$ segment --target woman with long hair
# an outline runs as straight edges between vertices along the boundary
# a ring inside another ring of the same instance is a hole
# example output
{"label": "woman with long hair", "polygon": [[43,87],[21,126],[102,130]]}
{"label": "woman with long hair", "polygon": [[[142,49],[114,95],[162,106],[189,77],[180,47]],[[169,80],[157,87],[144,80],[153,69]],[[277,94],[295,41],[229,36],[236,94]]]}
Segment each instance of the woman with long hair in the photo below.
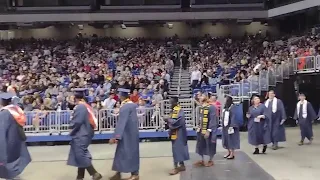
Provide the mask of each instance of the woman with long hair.
{"label": "woman with long hair", "polygon": [[222,123],[223,127],[222,132],[222,143],[224,148],[228,150],[228,154],[227,154],[223,157],[229,160],[236,158],[235,157],[235,150],[240,149],[240,144],[239,123],[236,118],[235,113],[236,115],[235,108],[236,108],[233,102],[233,101],[232,97],[228,96],[226,98],[226,102],[224,108],[222,112]]}
{"label": "woman with long hair", "polygon": [[251,99],[251,101],[252,105],[250,106],[246,116],[248,119],[248,138],[249,144],[255,146],[255,150],[253,154],[260,154],[259,147],[259,145],[263,145],[263,148],[262,153],[265,154],[267,149],[267,145],[272,142],[271,141],[270,132],[269,121],[267,117],[267,110],[264,104],[260,103],[260,99],[261,98],[256,95],[254,95]]}

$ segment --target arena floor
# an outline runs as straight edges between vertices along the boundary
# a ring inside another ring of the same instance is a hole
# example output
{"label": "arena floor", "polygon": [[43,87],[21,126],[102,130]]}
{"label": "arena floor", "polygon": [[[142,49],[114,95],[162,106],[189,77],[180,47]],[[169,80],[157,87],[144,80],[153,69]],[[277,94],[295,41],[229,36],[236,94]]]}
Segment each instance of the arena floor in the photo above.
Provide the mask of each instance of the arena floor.
{"label": "arena floor", "polygon": [[[141,180],[192,180],[273,180],[302,180],[306,179],[311,180],[318,180],[320,176],[320,158],[319,154],[320,148],[320,140],[316,138],[320,137],[320,125],[314,127],[315,139],[313,145],[298,146],[297,143],[299,139],[299,128],[291,128],[287,129],[287,142],[280,145],[284,147],[276,151],[270,149],[266,155],[252,155],[253,149],[247,142],[247,133],[242,133],[241,151],[239,151],[234,161],[225,161],[222,157],[224,151],[221,145],[221,141],[219,141],[218,154],[215,158],[215,166],[211,169],[194,169],[191,165],[192,161],[187,162],[187,171],[180,175],[170,176],[168,174],[172,167],[171,146],[170,142],[149,142],[141,143],[140,147],[141,157],[141,173],[140,171]],[[76,169],[66,165],[69,148],[68,146],[45,146],[40,147],[31,147],[29,148],[33,161],[21,176],[21,180],[70,180],[75,179],[76,173]],[[94,158],[94,164],[97,170],[103,175],[105,180],[114,173],[111,171],[112,159],[115,149],[114,145],[103,144],[91,145],[91,152]],[[194,153],[195,147],[195,141],[189,141],[189,147],[192,159],[196,161],[197,157]],[[88,175],[86,179],[91,179]]]}

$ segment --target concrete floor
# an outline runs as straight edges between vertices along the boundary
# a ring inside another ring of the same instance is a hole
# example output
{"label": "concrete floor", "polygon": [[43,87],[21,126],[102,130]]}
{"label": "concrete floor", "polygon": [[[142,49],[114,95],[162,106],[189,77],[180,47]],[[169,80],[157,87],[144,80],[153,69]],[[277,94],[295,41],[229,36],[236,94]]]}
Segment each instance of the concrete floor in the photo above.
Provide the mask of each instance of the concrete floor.
{"label": "concrete floor", "polygon": [[[287,142],[282,144],[283,148],[276,151],[269,150],[267,155],[252,155],[253,149],[247,142],[247,133],[241,133],[241,151],[245,152],[252,159],[277,180],[319,180],[320,174],[319,168],[320,166],[320,140],[316,138],[320,136],[320,125],[314,127],[315,139],[313,145],[298,146],[297,143],[299,140],[299,128],[287,128]],[[41,147],[28,147],[34,161],[29,165],[21,176],[22,180],[71,180],[75,179],[76,169],[66,165],[66,161],[68,154],[69,146],[43,146]],[[172,167],[171,146],[171,142],[146,142],[140,144],[141,160],[140,180],[160,180],[164,179],[169,180],[180,180],[180,175],[168,176],[168,173]],[[90,147],[91,152],[94,158],[93,162],[97,170],[103,174],[105,180],[114,173],[111,170],[112,160],[115,149],[115,145],[101,144],[97,144]],[[194,153],[195,147],[195,141],[189,141],[189,145],[190,153]],[[217,152],[225,152],[221,145],[221,141],[219,141]],[[220,166],[217,162],[215,166]],[[87,175],[86,179],[90,179]]]}

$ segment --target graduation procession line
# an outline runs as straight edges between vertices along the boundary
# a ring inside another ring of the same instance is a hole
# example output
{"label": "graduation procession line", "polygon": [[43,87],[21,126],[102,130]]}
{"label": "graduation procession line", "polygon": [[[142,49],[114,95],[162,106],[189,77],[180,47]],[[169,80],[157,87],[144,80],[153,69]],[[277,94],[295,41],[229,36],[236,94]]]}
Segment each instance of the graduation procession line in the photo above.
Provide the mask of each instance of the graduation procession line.
{"label": "graduation procession line", "polygon": [[[70,141],[70,148],[66,164],[77,168],[76,180],[83,180],[87,170],[93,180],[98,180],[102,179],[102,175],[94,167],[92,162],[93,158],[89,150],[89,147],[94,139],[109,139],[109,144],[116,144],[116,149],[113,160],[112,170],[116,172],[109,180],[120,180],[123,173],[131,173],[131,177],[127,180],[139,180],[140,160],[140,143],[141,137],[152,136],[157,137],[161,136],[165,137],[169,137],[172,147],[173,167],[168,175],[175,175],[180,173],[186,171],[186,162],[190,162],[191,157],[189,153],[188,136],[196,136],[196,146],[195,150],[197,157],[193,159],[194,163],[193,168],[206,167],[212,167],[214,164],[213,158],[217,155],[217,143],[219,132],[219,114],[215,106],[209,104],[207,95],[203,95],[199,98],[200,102],[198,119],[195,130],[188,130],[184,110],[180,105],[178,97],[171,97],[170,102],[170,106],[172,110],[171,114],[167,116],[163,116],[166,131],[147,132],[139,131],[139,119],[137,105],[130,100],[128,94],[131,90],[123,89],[119,89],[121,102],[120,110],[118,115],[118,120],[113,133],[99,134],[95,134],[95,130],[97,126],[97,118],[95,118],[91,108],[84,100],[84,95],[82,90],[76,89],[75,98],[77,105],[74,110],[69,126],[69,135],[33,136],[26,137],[23,126],[26,122],[25,116],[19,106],[11,105],[9,99],[6,95],[1,97],[4,108],[0,110],[0,142],[2,146],[0,149],[0,178],[9,179],[13,179],[23,172],[23,171],[31,161],[30,155],[26,145],[27,138],[31,142],[37,138],[42,137]],[[278,142],[286,141],[284,123],[286,116],[283,104],[281,100],[276,98],[273,91],[269,91],[269,98],[265,104],[260,103],[260,99],[257,95],[252,97],[252,103],[246,115],[248,119],[248,141],[255,149],[253,154],[265,154],[267,150],[267,145],[272,143],[272,147],[274,150],[278,149]],[[226,161],[235,160],[235,150],[240,149],[240,123],[237,119],[237,106],[234,105],[232,97],[227,95],[225,105],[221,113],[222,137],[222,145],[228,151],[224,156],[218,155]],[[317,117],[311,105],[306,99],[305,95],[300,93],[294,118],[300,126],[301,138],[299,145],[304,145],[304,139],[307,138],[311,143],[313,139],[312,121]],[[222,164],[225,162],[219,160],[217,164]],[[260,151],[259,146],[264,148]]]}

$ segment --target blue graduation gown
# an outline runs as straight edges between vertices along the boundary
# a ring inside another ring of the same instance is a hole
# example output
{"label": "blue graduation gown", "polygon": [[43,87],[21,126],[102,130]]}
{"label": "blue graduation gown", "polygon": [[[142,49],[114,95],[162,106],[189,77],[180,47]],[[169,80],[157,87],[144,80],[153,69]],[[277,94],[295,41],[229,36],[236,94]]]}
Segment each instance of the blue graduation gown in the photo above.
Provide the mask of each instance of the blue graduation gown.
{"label": "blue graduation gown", "polygon": [[[233,105],[228,109],[229,113],[229,121],[227,126],[224,126],[224,120],[226,109],[223,113],[222,118],[222,127],[223,125],[222,132],[222,144],[225,149],[231,149],[233,150],[240,149],[240,139],[239,126],[240,128],[239,122],[236,118],[236,108],[235,106],[237,105]],[[234,129],[234,133],[232,134],[228,134],[228,130],[230,126],[231,127]]]}
{"label": "blue graduation gown", "polygon": [[271,142],[274,142],[272,143],[282,142],[286,141],[285,129],[284,125],[280,125],[281,121],[286,119],[286,114],[283,103],[280,99],[277,99],[277,109],[275,113],[272,112],[272,108],[273,104],[272,102],[269,102],[269,104],[266,110],[267,112],[267,116],[270,123],[269,128],[270,126]]}
{"label": "blue graduation gown", "polygon": [[[208,105],[206,106],[201,106],[200,111],[200,116],[199,114],[200,120],[200,130],[201,131],[197,132],[197,136],[196,153],[202,156],[204,155],[213,156],[216,154],[216,144],[217,134],[218,122],[216,112],[216,108],[212,105]],[[204,135],[207,129],[211,129],[210,136],[206,139]],[[206,124],[206,117],[208,121]],[[205,112],[208,111],[207,113]]]}
{"label": "blue graduation gown", "polygon": [[85,105],[81,104],[80,104],[76,106],[72,119],[70,122],[70,127],[69,127],[71,130],[70,135],[72,139],[70,143],[70,148],[69,155],[67,163],[68,165],[77,167],[82,168],[86,168],[92,165],[92,157],[88,149],[94,135],[94,131],[89,121],[89,113]]}
{"label": "blue graduation gown", "polygon": [[180,107],[176,106],[173,111],[172,116],[168,121],[169,129],[170,129],[169,133],[172,144],[172,150],[174,162],[176,163],[188,160],[190,159],[189,154],[187,140],[187,132],[184,115],[184,111]]}
{"label": "blue graduation gown", "polygon": [[26,167],[31,161],[31,158],[26,145],[24,139],[20,133],[18,133],[22,131],[17,123],[14,118],[8,110],[2,110],[0,113],[0,170],[0,178],[7,179],[12,179],[21,174]]}
{"label": "blue graduation gown", "polygon": [[[267,110],[264,104],[260,104],[259,106],[255,108],[254,106],[249,107],[249,114],[251,115],[249,119],[248,120],[248,138],[249,144],[254,145],[252,146],[265,145],[271,143],[269,121],[267,114]],[[265,119],[260,119],[260,122],[254,122],[254,119],[260,115],[265,115]]]}
{"label": "blue graduation gown", "polygon": [[316,119],[316,114],[310,102],[307,102],[307,117],[305,118],[302,117],[302,109],[300,109],[299,115],[297,108],[296,108],[294,116],[294,119],[298,120],[298,123],[300,127],[301,137],[302,139],[300,140],[304,140],[306,137],[309,141],[313,136],[312,121]]}
{"label": "blue graduation gown", "polygon": [[113,163],[112,170],[124,173],[135,172],[139,171],[140,162],[139,147],[139,132],[137,110],[137,105],[133,103],[127,103],[120,107],[119,115],[116,128],[114,134],[114,138],[118,139],[118,142]]}

